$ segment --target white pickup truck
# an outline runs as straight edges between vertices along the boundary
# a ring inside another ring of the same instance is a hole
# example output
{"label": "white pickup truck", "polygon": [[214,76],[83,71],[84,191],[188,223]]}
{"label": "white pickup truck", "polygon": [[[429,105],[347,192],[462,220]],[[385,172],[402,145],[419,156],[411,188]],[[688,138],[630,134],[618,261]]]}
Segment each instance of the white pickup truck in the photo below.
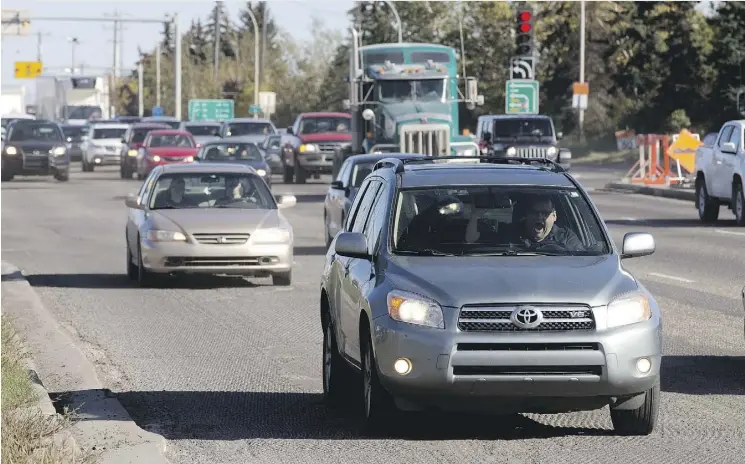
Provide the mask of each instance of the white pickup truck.
{"label": "white pickup truck", "polygon": [[696,205],[702,222],[714,222],[719,218],[720,205],[726,205],[734,212],[737,224],[745,227],[745,200],[743,182],[745,178],[745,120],[733,120],[725,123],[711,144],[706,139],[704,144],[697,149],[695,162],[696,170]]}

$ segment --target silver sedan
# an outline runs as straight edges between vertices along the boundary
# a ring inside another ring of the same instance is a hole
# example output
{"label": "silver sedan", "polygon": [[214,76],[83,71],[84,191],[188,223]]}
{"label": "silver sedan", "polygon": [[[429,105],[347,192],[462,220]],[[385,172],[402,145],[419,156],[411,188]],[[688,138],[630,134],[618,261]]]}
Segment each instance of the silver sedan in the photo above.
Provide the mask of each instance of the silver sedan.
{"label": "silver sedan", "polygon": [[161,274],[224,274],[260,277],[272,277],[274,285],[291,285],[293,257],[293,229],[279,209],[293,206],[297,199],[291,195],[274,198],[265,183],[252,167],[243,165],[200,163],[159,166],[154,169],[144,182],[139,192],[128,196],[125,202],[129,209],[126,230],[127,271],[129,278],[144,286],[154,283]]}

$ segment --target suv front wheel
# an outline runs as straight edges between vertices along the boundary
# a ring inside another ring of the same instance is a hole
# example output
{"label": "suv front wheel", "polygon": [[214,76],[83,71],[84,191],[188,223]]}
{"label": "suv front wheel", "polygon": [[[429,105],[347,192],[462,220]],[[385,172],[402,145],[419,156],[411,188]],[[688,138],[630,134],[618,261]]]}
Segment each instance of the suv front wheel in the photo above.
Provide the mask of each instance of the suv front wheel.
{"label": "suv front wheel", "polygon": [[377,365],[373,350],[371,337],[369,329],[365,326],[360,335],[361,344],[362,372],[362,408],[365,425],[370,431],[382,431],[392,425],[390,422],[397,409],[392,397],[381,384],[378,375]]}
{"label": "suv front wheel", "polygon": [[647,391],[642,405],[636,409],[621,410],[611,408],[610,412],[611,418],[615,431],[623,435],[649,435],[654,429],[658,417],[660,394],[660,385],[658,382],[654,387]]}

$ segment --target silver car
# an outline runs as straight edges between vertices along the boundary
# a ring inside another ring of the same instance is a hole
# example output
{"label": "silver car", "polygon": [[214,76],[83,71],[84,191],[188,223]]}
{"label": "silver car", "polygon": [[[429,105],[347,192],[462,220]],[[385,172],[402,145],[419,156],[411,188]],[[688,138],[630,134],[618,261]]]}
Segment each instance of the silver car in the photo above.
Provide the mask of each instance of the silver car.
{"label": "silver car", "polygon": [[220,138],[219,132],[220,134],[221,123],[214,121],[183,121],[180,126],[180,130],[184,130],[191,133],[197,143],[197,147],[201,147],[210,142]]}
{"label": "silver car", "polygon": [[82,138],[81,150],[82,154],[81,164],[83,172],[93,172],[96,166],[109,166],[114,165],[118,166],[121,164],[122,138],[129,128],[129,125],[124,123],[104,123],[97,122],[90,124],[88,131]]}
{"label": "silver car", "polygon": [[[432,407],[449,411],[513,413],[518,412],[551,413],[599,409],[609,404],[612,422],[618,434],[651,434],[658,416],[662,346],[661,312],[654,298],[621,264],[620,260],[654,253],[655,241],[649,233],[626,233],[621,250],[617,250],[602,219],[584,189],[559,166],[547,160],[523,160],[516,166],[514,160],[484,159],[492,163],[449,164],[423,160],[382,159],[359,188],[342,230],[331,242],[321,280],[320,312],[324,337],[323,389],[328,404],[340,404],[351,391],[357,391],[367,425],[390,425],[392,412]],[[356,390],[357,373],[361,371],[364,388]]]}
{"label": "silver car", "polygon": [[293,228],[278,209],[292,206],[297,202],[295,196],[280,196],[276,202],[266,184],[252,167],[244,165],[234,165],[221,163],[159,165],[148,176],[137,194],[131,194],[125,199],[129,210],[126,231],[127,272],[130,279],[144,286],[154,283],[161,274],[226,274],[273,278],[273,285],[291,285],[293,257]]}

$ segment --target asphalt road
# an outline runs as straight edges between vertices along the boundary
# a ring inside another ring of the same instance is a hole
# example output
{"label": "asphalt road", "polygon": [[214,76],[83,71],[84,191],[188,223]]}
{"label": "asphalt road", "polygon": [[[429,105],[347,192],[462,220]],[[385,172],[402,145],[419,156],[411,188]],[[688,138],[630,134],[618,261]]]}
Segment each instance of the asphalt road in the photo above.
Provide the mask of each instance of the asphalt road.
{"label": "asphalt road", "polygon": [[[322,201],[327,184],[315,181],[303,186],[275,184],[275,193],[293,192],[299,204],[285,213],[295,228],[295,275],[291,288],[273,288],[269,279],[213,279],[181,282],[166,289],[139,289],[129,284],[125,276],[124,195],[139,188],[139,181],[121,181],[113,168],[89,173],[74,172],[67,185],[44,179],[23,178],[2,184],[2,257],[23,269],[47,306],[82,342],[105,384],[115,392],[140,427],[163,435],[168,440],[167,457],[176,463],[348,463],[520,462],[739,463],[745,453],[745,349],[740,289],[745,283],[745,229],[735,227],[729,211],[717,226],[701,227],[692,204],[658,198],[593,190],[592,195],[618,244],[625,232],[649,230],[657,238],[657,252],[649,257],[626,261],[626,265],[656,296],[663,310],[665,336],[661,416],[656,433],[646,438],[613,437],[607,409],[589,413],[488,418],[437,416],[407,421],[403,436],[369,437],[361,435],[353,414],[327,413],[321,402],[321,334],[318,312],[318,285],[323,256]],[[600,188],[612,175],[602,170],[582,170],[578,178],[589,187]],[[54,377],[44,382],[55,392]]]}

